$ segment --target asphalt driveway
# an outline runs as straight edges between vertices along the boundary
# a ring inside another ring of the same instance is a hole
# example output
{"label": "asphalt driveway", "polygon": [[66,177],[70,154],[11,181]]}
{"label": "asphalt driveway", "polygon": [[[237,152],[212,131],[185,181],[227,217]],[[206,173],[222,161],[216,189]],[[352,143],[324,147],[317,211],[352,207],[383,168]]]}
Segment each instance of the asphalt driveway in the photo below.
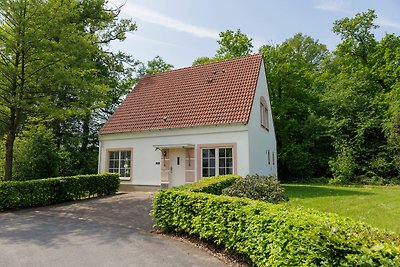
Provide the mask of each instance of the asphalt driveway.
{"label": "asphalt driveway", "polygon": [[148,214],[151,209],[151,194],[134,192],[101,198],[18,211],[0,213],[0,267],[37,266],[43,267],[50,266],[157,266],[227,266],[222,262],[209,254],[191,245],[160,235],[151,232],[154,223]]}

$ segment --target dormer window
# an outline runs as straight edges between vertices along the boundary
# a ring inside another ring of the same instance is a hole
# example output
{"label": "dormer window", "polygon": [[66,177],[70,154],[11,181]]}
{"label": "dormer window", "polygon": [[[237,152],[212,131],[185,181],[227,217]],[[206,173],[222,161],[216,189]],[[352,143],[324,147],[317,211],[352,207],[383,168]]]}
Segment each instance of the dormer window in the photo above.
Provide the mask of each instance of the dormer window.
{"label": "dormer window", "polygon": [[260,116],[261,126],[267,130],[269,130],[268,107],[266,102],[264,98],[265,97],[261,97],[260,100]]}

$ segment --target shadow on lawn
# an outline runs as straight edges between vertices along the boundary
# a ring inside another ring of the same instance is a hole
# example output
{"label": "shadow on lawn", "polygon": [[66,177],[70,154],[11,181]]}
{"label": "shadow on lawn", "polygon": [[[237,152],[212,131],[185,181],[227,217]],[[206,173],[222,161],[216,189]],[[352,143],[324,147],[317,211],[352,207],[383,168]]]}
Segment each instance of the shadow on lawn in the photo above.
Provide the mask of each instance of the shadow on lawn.
{"label": "shadow on lawn", "polygon": [[371,195],[375,193],[352,190],[351,188],[329,188],[320,186],[304,185],[283,185],[286,193],[290,198],[303,198],[301,199],[307,198],[324,197],[341,196],[345,196],[366,195]]}

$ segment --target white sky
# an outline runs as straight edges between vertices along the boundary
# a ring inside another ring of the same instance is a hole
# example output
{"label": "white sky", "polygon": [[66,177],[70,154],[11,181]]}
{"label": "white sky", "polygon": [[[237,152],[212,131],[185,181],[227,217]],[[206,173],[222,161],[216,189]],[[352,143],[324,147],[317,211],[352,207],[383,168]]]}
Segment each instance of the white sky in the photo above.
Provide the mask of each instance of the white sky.
{"label": "white sky", "polygon": [[379,39],[387,32],[400,35],[400,0],[394,0],[262,0],[130,0],[109,0],[109,5],[117,5],[125,3],[121,16],[132,18],[137,24],[138,30],[128,35],[127,39],[121,43],[113,43],[110,48],[114,50],[120,50],[141,61],[146,62],[158,55],[176,68],[190,66],[195,59],[202,56],[213,56],[218,47],[217,41],[219,38],[218,33],[228,29],[233,30],[240,29],[245,34],[253,38],[254,52],[258,52],[258,48],[263,44],[274,44],[282,42],[300,32],[324,43],[332,51],[341,39],[331,31],[334,21],[346,17],[353,17],[356,13],[374,9],[379,17],[375,22],[381,27],[374,32]]}

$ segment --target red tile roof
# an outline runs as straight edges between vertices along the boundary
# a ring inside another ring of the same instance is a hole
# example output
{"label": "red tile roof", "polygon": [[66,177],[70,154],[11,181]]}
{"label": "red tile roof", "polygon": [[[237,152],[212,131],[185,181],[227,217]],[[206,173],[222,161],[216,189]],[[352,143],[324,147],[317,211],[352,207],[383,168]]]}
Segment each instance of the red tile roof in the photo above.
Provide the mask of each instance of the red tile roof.
{"label": "red tile roof", "polygon": [[240,58],[164,72],[142,78],[101,129],[99,134],[134,132],[161,129],[175,128],[233,123],[247,123],[249,118],[256,87],[262,56],[258,54]]}

